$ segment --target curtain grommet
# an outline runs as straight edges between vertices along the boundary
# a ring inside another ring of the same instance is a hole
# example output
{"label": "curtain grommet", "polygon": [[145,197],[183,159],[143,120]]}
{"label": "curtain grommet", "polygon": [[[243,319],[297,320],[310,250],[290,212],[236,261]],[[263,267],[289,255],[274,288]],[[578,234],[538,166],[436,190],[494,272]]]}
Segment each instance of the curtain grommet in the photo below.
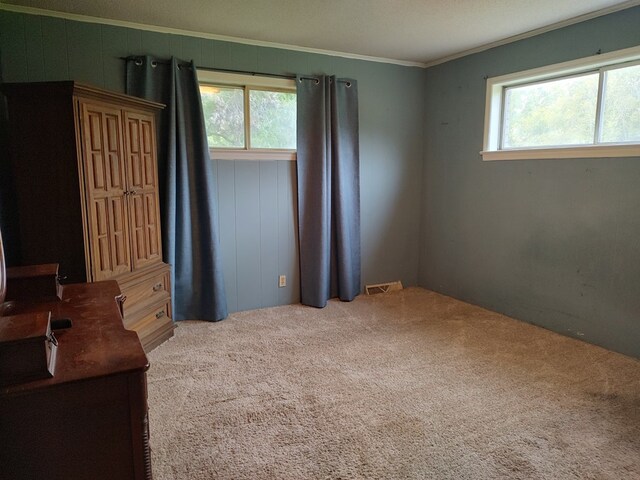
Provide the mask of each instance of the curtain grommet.
{"label": "curtain grommet", "polygon": [[151,64],[152,68],[156,68],[158,64],[157,61],[152,61]]}
{"label": "curtain grommet", "polygon": [[143,62],[142,59],[138,58],[139,59],[136,59],[134,63],[135,63],[136,66],[142,66]]}

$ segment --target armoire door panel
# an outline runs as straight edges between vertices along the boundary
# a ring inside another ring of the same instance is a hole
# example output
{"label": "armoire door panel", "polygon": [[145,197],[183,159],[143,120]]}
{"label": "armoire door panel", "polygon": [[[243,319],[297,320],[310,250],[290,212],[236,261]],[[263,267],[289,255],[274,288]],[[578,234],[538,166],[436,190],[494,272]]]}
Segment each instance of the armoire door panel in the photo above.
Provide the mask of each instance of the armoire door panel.
{"label": "armoire door panel", "polygon": [[159,238],[161,233],[159,225],[159,220],[157,216],[158,208],[155,194],[145,194],[145,207],[146,223],[148,243],[148,252],[151,257],[160,257],[161,255]]}
{"label": "armoire door panel", "polygon": [[119,274],[131,271],[131,261],[129,250],[128,208],[125,195],[125,160],[122,137],[122,110],[98,103],[80,102],[84,134],[86,193],[88,202],[95,207],[89,209],[90,250],[92,259],[91,272],[93,281],[106,279]]}
{"label": "armoire door panel", "polygon": [[91,110],[87,110],[88,123],[90,128],[86,131],[89,136],[89,138],[92,151],[102,151],[102,128],[101,124],[102,116],[100,113],[92,112]]}
{"label": "armoire door panel", "polygon": [[144,113],[132,112],[125,112],[124,124],[127,135],[125,139],[125,149],[127,153],[130,188],[135,192],[130,197],[132,221],[132,262],[134,269],[162,260],[160,242],[159,214],[157,198],[157,173],[155,143],[154,133],[155,125],[153,116]]}
{"label": "armoire door panel", "polygon": [[105,117],[105,125],[104,132],[109,171],[107,176],[108,186],[109,190],[115,190],[119,191],[124,190],[125,182],[124,175],[125,171],[122,165],[124,159],[121,150],[121,144],[120,125],[121,119],[119,114],[115,115],[107,114]]}
{"label": "armoire door panel", "polygon": [[157,185],[157,176],[156,157],[154,135],[155,124],[152,117],[146,115],[127,112],[125,118],[127,137],[125,140],[125,147],[128,152],[130,177],[130,186],[135,189],[155,189]]}
{"label": "armoire door panel", "polygon": [[141,125],[143,142],[142,147],[144,171],[145,175],[143,180],[145,188],[156,188],[157,180],[157,176],[156,165],[157,165],[154,147],[155,143],[153,140],[153,132],[154,124],[148,120],[142,120]]}
{"label": "armoire door panel", "polygon": [[134,250],[133,251],[134,265],[137,265],[138,263],[146,258],[146,251],[145,246],[146,242],[145,237],[145,231],[144,227],[145,223],[142,198],[142,195],[135,195],[131,197],[132,211],[133,246]]}
{"label": "armoire door panel", "polygon": [[132,253],[133,257],[132,261],[134,268],[139,268],[147,264],[161,261],[160,242],[159,237],[160,233],[158,225],[157,208],[157,203],[155,199],[155,194],[139,194],[130,196],[132,223],[132,234],[133,246]]}
{"label": "armoire door panel", "polygon": [[94,264],[93,269],[94,281],[107,279],[113,276],[130,271],[129,253],[127,224],[125,220],[126,216],[126,205],[122,198],[98,198],[93,200],[93,218],[95,222],[93,226],[94,238],[92,243]]}
{"label": "armoire door panel", "polygon": [[89,178],[92,182],[91,187],[92,192],[106,191],[105,172],[104,166],[105,164],[104,159],[102,151],[94,151],[90,153],[91,159],[90,165],[92,168]]}
{"label": "armoire door panel", "polygon": [[82,103],[83,126],[86,131],[85,138],[85,152],[92,160],[86,163],[89,194],[103,196],[124,195],[125,178],[124,157],[122,150],[121,115],[120,110],[97,104]]}
{"label": "armoire door panel", "polygon": [[139,152],[140,149],[139,144],[139,132],[137,124],[137,121],[131,119],[131,115],[127,115],[127,120],[128,132],[130,136],[128,142],[130,148],[132,152]]}
{"label": "armoire door panel", "polygon": [[102,198],[94,200],[94,217],[95,221],[94,226],[94,258],[96,263],[97,270],[102,272],[111,270],[111,246],[108,234],[108,208],[106,199]]}
{"label": "armoire door panel", "polygon": [[123,197],[112,197],[111,202],[113,215],[111,227],[113,233],[112,237],[114,246],[114,267],[113,274],[124,273],[130,270],[129,251],[129,241],[127,223],[127,206]]}
{"label": "armoire door panel", "polygon": [[89,186],[94,190],[103,190],[106,188],[104,162],[104,151],[102,147],[102,116],[101,114],[88,110],[84,112],[86,132],[85,141],[85,148],[86,156],[91,159],[87,164],[88,169],[87,176],[89,180]]}
{"label": "armoire door panel", "polygon": [[133,188],[142,188],[142,155],[139,138],[140,130],[139,119],[130,117],[132,115],[126,115],[126,129],[128,136],[125,143],[128,152],[129,166],[129,175],[130,183]]}
{"label": "armoire door panel", "polygon": [[126,141],[127,145],[130,177],[129,180],[132,187],[141,187],[142,180],[141,177],[141,168],[142,170],[141,160],[138,122],[131,119],[127,115],[126,122],[126,127],[128,136]]}
{"label": "armoire door panel", "polygon": [[142,168],[141,161],[141,157],[138,155],[130,155],[129,160],[131,164],[131,169],[132,175],[131,180],[132,187],[140,187],[142,183],[141,172]]}

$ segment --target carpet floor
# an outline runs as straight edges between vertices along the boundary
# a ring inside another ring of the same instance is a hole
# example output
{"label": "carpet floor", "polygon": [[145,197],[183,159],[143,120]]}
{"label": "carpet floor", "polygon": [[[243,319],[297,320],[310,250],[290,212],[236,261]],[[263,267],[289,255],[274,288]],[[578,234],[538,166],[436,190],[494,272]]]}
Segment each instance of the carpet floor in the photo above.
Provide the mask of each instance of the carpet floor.
{"label": "carpet floor", "polygon": [[640,361],[419,288],[381,295],[361,296],[349,304],[331,300],[324,310],[294,305],[236,313],[220,323],[180,322],[174,338],[151,351],[148,375],[152,460],[155,479],[496,479],[640,479]]}

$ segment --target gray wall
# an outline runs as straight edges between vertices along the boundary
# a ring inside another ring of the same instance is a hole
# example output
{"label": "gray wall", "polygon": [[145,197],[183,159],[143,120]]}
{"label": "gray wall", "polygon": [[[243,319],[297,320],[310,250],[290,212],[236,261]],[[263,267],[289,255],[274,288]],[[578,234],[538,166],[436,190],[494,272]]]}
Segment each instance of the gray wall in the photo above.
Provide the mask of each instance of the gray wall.
{"label": "gray wall", "polygon": [[[297,231],[296,184],[296,164],[291,161],[220,161],[214,161],[214,169],[217,180],[221,248],[223,252],[224,279],[229,311],[237,311],[300,302]],[[281,273],[287,276],[287,288],[278,288],[278,277]]]}
{"label": "gray wall", "polygon": [[624,48],[640,45],[640,6],[466,57],[427,69],[424,136],[425,146],[419,283],[423,286],[484,307],[631,355],[640,356],[640,158],[546,160],[483,162],[478,152],[482,149],[485,93],[485,76],[495,76]]}
{"label": "gray wall", "polygon": [[[148,54],[192,59],[200,66],[278,73],[333,74],[355,78],[359,81],[361,172],[363,282],[374,283],[401,279],[405,285],[416,285],[418,276],[420,183],[422,164],[422,135],[424,84],[424,71],[420,69],[238,44],[39,16],[0,11],[0,48],[2,74],[4,82],[64,80],[72,79],[119,91],[124,91],[124,64],[118,57],[134,54]],[[215,163],[218,178],[221,240],[224,258],[225,282],[231,311],[297,302],[299,298],[296,225],[295,163],[285,161],[263,162],[220,161]],[[288,286],[282,290],[277,288],[278,274],[287,274]]]}

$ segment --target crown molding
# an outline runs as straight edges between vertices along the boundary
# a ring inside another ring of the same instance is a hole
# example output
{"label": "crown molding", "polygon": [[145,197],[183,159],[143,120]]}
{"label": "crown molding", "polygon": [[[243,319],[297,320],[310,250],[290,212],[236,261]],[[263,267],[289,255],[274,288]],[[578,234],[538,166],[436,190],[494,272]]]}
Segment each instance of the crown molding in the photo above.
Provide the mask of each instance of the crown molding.
{"label": "crown molding", "polygon": [[185,30],[117,20],[43,9],[9,4],[0,2],[0,10],[10,11],[20,13],[53,17],[76,21],[122,27],[148,31],[201,38],[255,46],[281,49],[359,60],[403,66],[423,68],[427,65],[423,62],[407,61],[387,58],[355,54],[351,53],[313,48],[272,42],[255,40],[237,37]]}
{"label": "crown molding", "polygon": [[82,22],[101,24],[148,31],[201,38],[255,46],[280,49],[366,61],[411,67],[428,68],[467,56],[562,28],[640,5],[640,0],[628,0],[619,4],[558,22],[476,47],[425,62],[416,62],[356,54],[345,52],[319,49],[272,42],[255,40],[224,35],[220,35],[124,21],[23,6],[9,4],[0,2],[0,9],[13,12],[53,17]]}

